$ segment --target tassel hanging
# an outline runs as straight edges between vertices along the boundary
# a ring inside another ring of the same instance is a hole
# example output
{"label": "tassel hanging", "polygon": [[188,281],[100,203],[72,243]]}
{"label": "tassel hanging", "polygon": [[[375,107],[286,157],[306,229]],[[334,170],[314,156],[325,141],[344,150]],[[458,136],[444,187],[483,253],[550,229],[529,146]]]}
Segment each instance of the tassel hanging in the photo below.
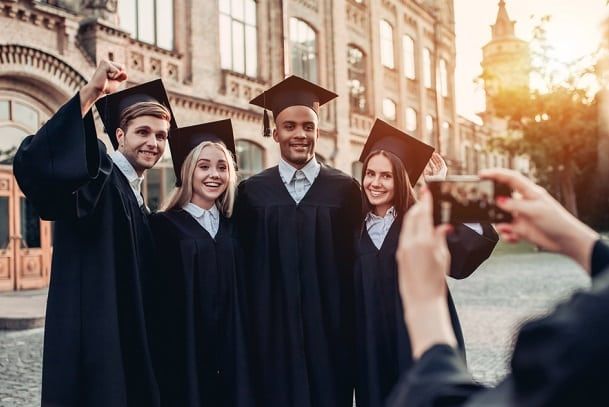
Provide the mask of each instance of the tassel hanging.
{"label": "tassel hanging", "polygon": [[266,137],[271,137],[270,121],[268,112],[265,108],[264,110],[263,119],[263,136]]}

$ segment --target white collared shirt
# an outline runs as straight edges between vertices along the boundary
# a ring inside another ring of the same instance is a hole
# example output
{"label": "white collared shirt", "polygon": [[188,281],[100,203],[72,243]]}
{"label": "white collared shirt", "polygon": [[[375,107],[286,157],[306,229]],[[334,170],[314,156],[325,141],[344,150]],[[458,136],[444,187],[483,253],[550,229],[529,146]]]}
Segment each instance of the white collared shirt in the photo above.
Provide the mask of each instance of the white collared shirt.
{"label": "white collared shirt", "polygon": [[192,203],[188,203],[182,208],[187,212],[210,234],[212,238],[215,238],[219,228],[219,216],[220,216],[218,208],[214,205],[208,210],[202,208]]}
{"label": "white collared shirt", "polygon": [[392,206],[386,213],[384,217],[378,216],[371,211],[366,215],[365,222],[369,236],[376,247],[380,249],[385,239],[388,232],[397,216],[396,209]]}
{"label": "white collared shirt", "polygon": [[131,164],[120,151],[113,151],[109,153],[109,155],[115,165],[127,179],[135,196],[140,207],[145,203],[141,194],[141,187],[144,177],[142,176],[138,176],[137,173]]}
{"label": "white collared shirt", "polygon": [[279,161],[278,167],[281,178],[289,193],[297,204],[300,202],[306,194],[320,172],[321,166],[314,157],[301,169],[298,170],[289,164],[281,157]]}

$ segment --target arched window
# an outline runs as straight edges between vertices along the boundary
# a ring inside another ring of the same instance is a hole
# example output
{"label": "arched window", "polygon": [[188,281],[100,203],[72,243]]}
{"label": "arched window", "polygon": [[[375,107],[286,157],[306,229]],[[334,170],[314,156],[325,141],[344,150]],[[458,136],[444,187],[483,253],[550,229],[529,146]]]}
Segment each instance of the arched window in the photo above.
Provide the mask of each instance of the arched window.
{"label": "arched window", "polygon": [[405,127],[406,131],[411,132],[413,132],[417,130],[417,112],[412,107],[408,107],[406,110],[405,115]]}
{"label": "arched window", "polygon": [[434,124],[435,120],[432,115],[426,115],[425,120],[425,141],[429,144],[433,144],[434,140],[435,122]]}
{"label": "arched window", "polygon": [[416,68],[414,40],[408,35],[403,35],[403,47],[404,69],[404,74],[407,78],[412,79],[416,79]]}
{"label": "arched window", "polygon": [[367,113],[368,110],[366,94],[367,89],[366,88],[367,81],[366,74],[366,57],[363,51],[359,48],[350,44],[347,49],[348,75],[349,73],[348,83],[349,89],[350,105],[352,112],[363,113]]}
{"label": "arched window", "polygon": [[394,59],[393,36],[393,29],[390,23],[385,20],[380,20],[380,30],[381,62],[385,67],[393,69],[395,66]]}
{"label": "arched window", "polygon": [[252,77],[257,77],[258,73],[257,52],[257,25],[256,0],[219,0],[219,6],[220,12],[219,16],[220,46],[221,68],[237,72]]}
{"label": "arched window", "polygon": [[36,132],[42,123],[42,115],[40,111],[32,105],[23,100],[16,98],[4,98],[0,95],[0,161],[8,160],[10,162],[15,151],[18,146],[25,137]]}
{"label": "arched window", "polygon": [[449,146],[450,148],[451,125],[449,122],[445,121],[442,124],[441,134],[440,147],[440,153],[443,154],[448,154],[450,150]]}
{"label": "arched window", "polygon": [[312,82],[317,82],[318,78],[317,71],[317,49],[316,34],[312,27],[302,20],[292,17],[290,20],[290,32],[289,36],[290,40],[291,58],[291,69],[293,74],[300,76]]}
{"label": "arched window", "polygon": [[122,0],[118,2],[118,14],[120,27],[129,33],[135,38],[141,41],[155,45],[170,50],[174,48],[174,28],[173,13],[174,9],[173,0],[132,0],[126,1]]}
{"label": "arched window", "polygon": [[440,91],[442,96],[444,97],[448,97],[449,95],[449,91],[448,86],[449,88],[448,77],[448,70],[446,61],[444,59],[440,59],[439,65],[440,87]]}
{"label": "arched window", "polygon": [[236,140],[236,149],[239,172],[239,179],[244,179],[256,174],[264,168],[264,151],[262,147],[250,141],[244,140]]}
{"label": "arched window", "polygon": [[382,112],[384,117],[388,120],[394,122],[396,119],[396,105],[394,101],[392,99],[388,98],[384,98],[382,102]]}

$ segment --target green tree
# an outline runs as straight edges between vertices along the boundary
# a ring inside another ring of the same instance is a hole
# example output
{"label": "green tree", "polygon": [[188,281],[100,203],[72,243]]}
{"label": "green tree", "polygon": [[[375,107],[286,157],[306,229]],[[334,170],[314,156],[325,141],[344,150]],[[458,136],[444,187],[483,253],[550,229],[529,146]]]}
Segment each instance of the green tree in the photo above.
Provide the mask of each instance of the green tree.
{"label": "green tree", "polygon": [[499,88],[498,92],[490,97],[490,104],[493,108],[493,115],[507,120],[508,130],[503,134],[490,139],[491,148],[509,155],[527,155],[534,166],[536,178],[546,187],[574,214],[579,215],[576,192],[578,183],[584,175],[589,173],[595,165],[597,140],[597,104],[595,98],[590,96],[589,87],[582,83],[582,78],[588,78],[593,71],[593,67],[587,66],[582,67],[582,60],[567,64],[561,62],[552,56],[552,48],[548,45],[545,35],[545,24],[550,20],[545,16],[534,30],[534,37],[531,43],[532,57],[532,76],[537,83],[537,88]]}

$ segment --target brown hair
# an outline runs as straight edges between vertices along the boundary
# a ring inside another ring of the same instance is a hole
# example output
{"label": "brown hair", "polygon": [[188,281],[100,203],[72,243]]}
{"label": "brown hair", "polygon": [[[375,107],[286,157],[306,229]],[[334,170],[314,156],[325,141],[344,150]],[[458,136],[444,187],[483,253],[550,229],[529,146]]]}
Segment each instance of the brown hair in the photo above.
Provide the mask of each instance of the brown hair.
{"label": "brown hair", "polygon": [[142,116],[153,116],[165,120],[169,122],[171,119],[171,114],[167,108],[161,104],[156,102],[139,102],[128,107],[122,111],[119,124],[119,128],[123,130],[123,132],[127,133],[127,128],[130,122],[135,119]]}
{"label": "brown hair", "polygon": [[[366,158],[362,168],[361,183],[363,188],[363,186],[368,164],[371,158],[377,155],[381,155],[387,158],[391,163],[394,180],[394,191],[393,205],[399,216],[403,216],[407,211],[416,201],[413,188],[409,179],[408,174],[401,160],[394,154],[388,151],[382,150],[374,150]],[[372,210],[372,206],[368,199],[362,187],[364,214]]]}

